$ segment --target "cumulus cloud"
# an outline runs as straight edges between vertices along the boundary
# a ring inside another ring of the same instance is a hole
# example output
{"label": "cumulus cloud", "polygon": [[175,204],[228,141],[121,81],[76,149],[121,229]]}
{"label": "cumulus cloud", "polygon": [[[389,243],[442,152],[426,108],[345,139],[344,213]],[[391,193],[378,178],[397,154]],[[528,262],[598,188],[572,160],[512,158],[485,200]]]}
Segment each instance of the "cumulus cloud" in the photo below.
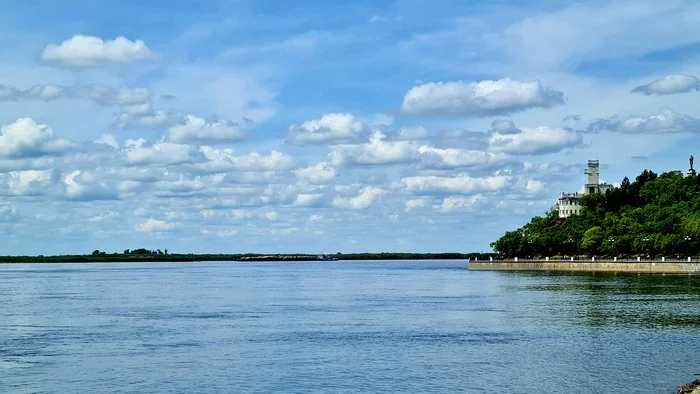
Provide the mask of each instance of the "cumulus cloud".
{"label": "cumulus cloud", "polygon": [[300,180],[315,184],[322,184],[330,182],[336,175],[336,170],[327,162],[321,162],[314,165],[298,169],[295,172],[297,176]]}
{"label": "cumulus cloud", "polygon": [[586,128],[588,132],[610,131],[633,134],[641,134],[646,133],[665,134],[689,132],[697,132],[700,128],[700,120],[674,111],[665,107],[660,109],[657,114],[646,116],[634,116],[623,118],[615,116],[594,121]]}
{"label": "cumulus cloud", "polygon": [[109,146],[115,149],[119,149],[120,146],[118,142],[114,136],[109,134],[102,134],[98,139],[94,141],[97,144],[101,144]]}
{"label": "cumulus cloud", "polygon": [[368,187],[363,188],[356,197],[347,198],[337,197],[332,201],[332,205],[337,208],[358,210],[367,209],[380,199],[386,192],[386,191],[378,187]]}
{"label": "cumulus cloud", "polygon": [[317,205],[323,199],[323,194],[319,193],[302,193],[297,195],[297,196],[291,206],[300,207],[308,207]]}
{"label": "cumulus cloud", "polygon": [[174,142],[181,143],[222,143],[240,141],[246,139],[247,135],[239,124],[228,121],[208,121],[188,114],[184,119],[184,123],[172,126],[168,132],[168,139]]}
{"label": "cumulus cloud", "polygon": [[195,168],[205,172],[220,173],[235,171],[260,172],[265,171],[277,171],[290,170],[296,165],[295,161],[291,156],[277,151],[273,151],[268,155],[264,155],[257,152],[253,152],[237,155],[229,148],[221,150],[206,146],[203,146],[199,148],[208,161],[196,165]]}
{"label": "cumulus cloud", "polygon": [[452,148],[442,149],[424,145],[419,148],[421,166],[425,168],[441,169],[475,167],[487,167],[502,166],[514,162],[514,158],[506,154],[481,151],[477,150],[453,149]]}
{"label": "cumulus cloud", "polygon": [[123,149],[126,156],[126,163],[134,165],[144,165],[149,164],[170,165],[188,163],[201,162],[206,159],[202,151],[196,147],[189,145],[175,143],[164,141],[151,144],[142,138],[137,140],[127,140]]}
{"label": "cumulus cloud", "polygon": [[386,135],[380,132],[375,132],[370,138],[369,143],[361,144],[353,144],[333,145],[328,155],[328,160],[332,165],[337,166],[352,164],[366,165],[379,164],[392,164],[409,162],[415,159],[417,155],[417,145],[413,142],[409,141],[385,142]]}
{"label": "cumulus cloud", "polygon": [[560,151],[566,148],[570,148],[580,146],[583,142],[580,133],[562,129],[546,127],[543,126],[532,129],[527,128],[516,134],[505,134],[495,133],[490,136],[489,141],[489,150],[495,152],[500,152],[515,155],[535,155],[552,153]]}
{"label": "cumulus cloud", "polygon": [[55,180],[55,172],[52,170],[27,170],[23,171],[14,171],[9,173],[8,188],[10,194],[19,196],[40,195],[45,193],[50,190]]}
{"label": "cumulus cloud", "polygon": [[488,198],[482,195],[478,195],[467,196],[451,196],[444,198],[441,204],[435,208],[440,211],[446,213],[459,212],[474,212],[482,208],[488,204]]}
{"label": "cumulus cloud", "polygon": [[113,40],[104,40],[98,37],[78,34],[63,41],[60,45],[52,44],[47,45],[41,55],[42,61],[54,65],[68,67],[99,67],[114,64],[122,64],[148,60],[155,60],[158,56],[150,50],[143,40],[132,41],[121,35]]}
{"label": "cumulus cloud", "polygon": [[63,182],[65,189],[65,196],[70,199],[81,200],[109,200],[118,198],[117,183],[108,181],[102,178],[98,175],[92,172],[79,170],[75,170],[64,177]]}
{"label": "cumulus cloud", "polygon": [[108,221],[113,221],[122,217],[123,216],[119,213],[114,211],[107,211],[93,216],[88,219],[89,221],[94,223]]}
{"label": "cumulus cloud", "polygon": [[172,230],[178,226],[174,223],[170,223],[165,221],[149,218],[143,223],[136,226],[136,230],[140,232],[151,233],[160,232],[164,232]]}
{"label": "cumulus cloud", "polygon": [[700,91],[700,81],[696,76],[677,74],[671,74],[673,75],[668,75],[644,85],[639,86],[633,89],[632,92],[639,93],[646,95],[666,95],[682,93],[693,91]]}
{"label": "cumulus cloud", "polygon": [[546,88],[538,81],[520,81],[508,79],[488,80],[477,82],[464,82],[466,81],[428,83],[416,86],[410,89],[404,97],[401,109],[404,113],[420,115],[456,115],[478,117],[508,114],[532,108],[550,108],[564,103],[564,96],[562,92]]}
{"label": "cumulus cloud", "polygon": [[48,125],[39,123],[28,117],[17,119],[14,123],[0,127],[0,158],[8,158],[35,157],[48,154],[59,154],[75,148],[76,144],[66,140],[54,138],[54,132]]}
{"label": "cumulus cloud", "polygon": [[486,192],[494,192],[505,188],[510,180],[509,177],[500,175],[481,178],[471,177],[465,174],[461,174],[453,177],[425,176],[419,176],[405,177],[400,180],[403,186],[409,193],[416,194],[433,194],[437,193],[460,194],[476,194]]}
{"label": "cumulus cloud", "polygon": [[356,141],[366,128],[365,124],[350,114],[336,113],[324,114],[320,119],[307,121],[303,123],[299,126],[293,125],[289,127],[287,142],[291,144],[299,145],[322,144],[333,144],[345,142]]}
{"label": "cumulus cloud", "polygon": [[428,202],[426,199],[409,199],[411,200],[407,200],[404,204],[404,210],[405,212],[409,212],[419,208],[422,208],[426,206]]}

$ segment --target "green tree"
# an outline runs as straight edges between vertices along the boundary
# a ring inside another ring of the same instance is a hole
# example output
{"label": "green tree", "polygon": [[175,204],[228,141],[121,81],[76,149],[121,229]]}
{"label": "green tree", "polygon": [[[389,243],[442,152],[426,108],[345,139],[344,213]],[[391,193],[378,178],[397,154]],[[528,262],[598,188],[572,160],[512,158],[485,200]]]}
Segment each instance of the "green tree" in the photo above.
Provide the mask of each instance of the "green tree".
{"label": "green tree", "polygon": [[581,240],[581,249],[587,252],[589,255],[598,254],[603,241],[604,235],[602,228],[598,226],[595,226],[588,229],[584,234]]}

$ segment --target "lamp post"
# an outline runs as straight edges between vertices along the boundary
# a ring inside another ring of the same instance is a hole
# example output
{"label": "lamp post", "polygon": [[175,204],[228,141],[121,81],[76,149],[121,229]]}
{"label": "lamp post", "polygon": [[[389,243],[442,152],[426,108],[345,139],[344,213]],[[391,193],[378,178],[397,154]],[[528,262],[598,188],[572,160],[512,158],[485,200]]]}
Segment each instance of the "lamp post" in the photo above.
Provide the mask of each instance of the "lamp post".
{"label": "lamp post", "polygon": [[646,252],[646,258],[649,258],[649,250],[648,245],[649,239],[646,235],[642,240],[644,244],[645,254]]}
{"label": "lamp post", "polygon": [[693,239],[689,236],[685,236],[684,238],[686,249],[686,256],[689,257],[690,257],[689,251],[690,245],[690,241]]}
{"label": "lamp post", "polygon": [[611,254],[615,254],[614,245],[614,238],[612,237],[611,236],[608,240],[609,244],[610,242],[610,247]]}
{"label": "lamp post", "polygon": [[571,252],[572,256],[575,254],[574,246],[574,242],[573,238],[570,237],[567,242],[568,244],[568,248],[567,248],[570,254]]}

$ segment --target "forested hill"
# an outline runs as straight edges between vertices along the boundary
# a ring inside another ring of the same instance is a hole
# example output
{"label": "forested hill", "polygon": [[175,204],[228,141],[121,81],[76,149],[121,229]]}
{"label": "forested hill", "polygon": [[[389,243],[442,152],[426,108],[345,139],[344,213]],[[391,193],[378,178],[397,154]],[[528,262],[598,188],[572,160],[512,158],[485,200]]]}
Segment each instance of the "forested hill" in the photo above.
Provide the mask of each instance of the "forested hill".
{"label": "forested hill", "polygon": [[669,172],[659,175],[647,169],[632,182],[625,176],[619,187],[602,194],[584,195],[581,201],[581,214],[559,219],[557,210],[551,210],[543,217],[535,217],[521,228],[507,232],[491,245],[495,252],[509,257],[520,256],[550,256],[579,254],[609,256],[632,256],[649,254],[655,256],[697,255],[700,248],[700,178],[696,176],[685,176],[679,171]]}

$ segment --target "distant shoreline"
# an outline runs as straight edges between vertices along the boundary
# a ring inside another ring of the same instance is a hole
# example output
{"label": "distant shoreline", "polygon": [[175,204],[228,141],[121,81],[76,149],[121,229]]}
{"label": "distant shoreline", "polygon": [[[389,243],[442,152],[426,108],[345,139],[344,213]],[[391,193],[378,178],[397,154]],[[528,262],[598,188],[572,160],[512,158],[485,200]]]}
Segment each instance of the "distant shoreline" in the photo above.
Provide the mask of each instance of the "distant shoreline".
{"label": "distant shoreline", "polygon": [[[154,262],[198,262],[221,261],[236,262],[313,261],[326,262],[316,254],[176,254],[160,253],[138,254],[116,254],[96,253],[91,255],[13,256],[0,256],[0,264],[25,263],[131,263]],[[350,253],[346,254],[338,253],[327,256],[333,259],[349,261],[356,260],[465,260],[480,257],[480,253],[463,254],[459,253]]]}

